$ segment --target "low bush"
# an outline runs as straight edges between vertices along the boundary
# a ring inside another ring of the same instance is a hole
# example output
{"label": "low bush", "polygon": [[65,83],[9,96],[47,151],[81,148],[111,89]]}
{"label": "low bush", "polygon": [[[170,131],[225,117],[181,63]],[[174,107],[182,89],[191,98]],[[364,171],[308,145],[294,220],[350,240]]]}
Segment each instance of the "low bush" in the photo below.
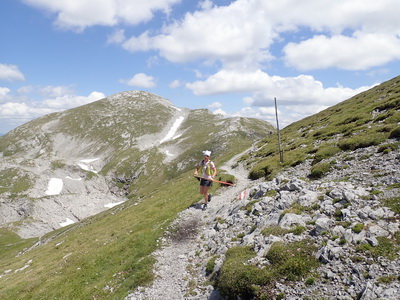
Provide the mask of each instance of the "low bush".
{"label": "low bush", "polygon": [[258,289],[257,286],[265,284],[272,280],[272,276],[267,269],[260,269],[255,266],[246,264],[247,261],[255,256],[255,252],[249,247],[239,247],[241,246],[231,248],[227,251],[226,258],[221,270],[219,277],[217,278],[216,285],[218,289],[222,294],[232,298],[241,297],[248,299],[256,297]]}
{"label": "low bush", "polygon": [[339,148],[344,151],[352,151],[360,148],[364,148],[378,145],[383,142],[386,138],[387,137],[383,134],[371,133],[369,134],[359,135],[348,138],[339,142],[338,145]]}
{"label": "low bush", "polygon": [[257,165],[250,171],[249,176],[250,179],[254,180],[262,178],[266,178],[267,179],[275,174],[275,169],[269,164],[264,162]]}
{"label": "low bush", "polygon": [[235,299],[239,297],[243,299],[264,299],[269,292],[267,287],[272,285],[276,281],[283,280],[297,280],[307,275],[312,269],[317,267],[319,263],[314,256],[316,248],[310,240],[304,240],[292,243],[275,242],[271,247],[266,257],[270,261],[271,265],[267,268],[259,268],[248,262],[257,254],[249,247],[234,247],[228,250],[225,261],[223,265],[219,276],[216,281],[216,288],[224,295],[230,298]]}
{"label": "low bush", "polygon": [[325,163],[319,163],[315,165],[311,168],[311,169],[309,177],[312,179],[317,179],[321,178],[327,174],[331,169],[331,164]]}
{"label": "low bush", "polygon": [[315,258],[313,254],[316,249],[312,242],[308,240],[302,240],[302,241],[291,243],[275,242],[271,247],[266,257],[270,262],[274,268],[276,276],[280,278],[284,278],[288,280],[297,280],[306,275],[314,268],[318,266],[318,262]]}
{"label": "low bush", "polygon": [[328,147],[324,147],[319,149],[315,154],[312,164],[315,164],[323,160],[331,157],[340,152],[340,149],[338,147],[334,146],[330,146]]}
{"label": "low bush", "polygon": [[389,138],[393,138],[400,139],[400,127],[398,127],[396,128],[390,132],[389,137]]}
{"label": "low bush", "polygon": [[352,227],[352,231],[355,233],[359,233],[364,229],[364,225],[360,223],[357,224]]}
{"label": "low bush", "polygon": [[394,197],[392,198],[387,198],[382,200],[383,204],[388,207],[394,212],[398,214],[400,214],[400,197]]}

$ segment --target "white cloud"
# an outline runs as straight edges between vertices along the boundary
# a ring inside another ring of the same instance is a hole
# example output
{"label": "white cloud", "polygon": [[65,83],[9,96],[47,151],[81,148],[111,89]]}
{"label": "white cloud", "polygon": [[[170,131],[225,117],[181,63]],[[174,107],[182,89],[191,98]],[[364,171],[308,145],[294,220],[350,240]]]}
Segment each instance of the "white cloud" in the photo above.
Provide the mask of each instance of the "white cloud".
{"label": "white cloud", "polygon": [[48,108],[37,108],[30,106],[29,105],[25,103],[20,103],[8,102],[1,105],[0,106],[0,116],[12,119],[15,118],[23,118],[32,119],[37,117],[43,115],[53,112],[53,110]]}
{"label": "white cloud", "polygon": [[103,93],[94,91],[95,92],[91,92],[88,96],[84,96],[72,95],[69,94],[46,100],[42,102],[45,107],[52,109],[56,110],[55,111],[72,108],[90,103],[101,99],[105,98],[105,95]]}
{"label": "white cloud", "polygon": [[125,35],[125,31],[122,29],[118,29],[120,30],[117,30],[112,34],[108,36],[107,41],[107,42],[111,44],[115,43],[116,44],[120,44],[124,42],[126,40]]}
{"label": "white cloud", "polygon": [[135,74],[131,79],[127,80],[121,80],[119,81],[130,86],[135,86],[143,88],[152,88],[156,86],[155,80],[154,77],[146,75],[147,74],[141,73],[137,73],[139,74]]}
{"label": "white cloud", "polygon": [[206,95],[222,93],[237,92],[252,92],[264,90],[266,86],[271,86],[271,77],[260,70],[250,71],[220,70],[219,72],[209,77],[204,81],[196,81],[191,83],[187,83],[186,87],[193,91],[194,95]]}
{"label": "white cloud", "polygon": [[270,76],[266,73],[260,70],[252,72],[246,72],[221,70],[204,81],[197,81],[186,84],[186,87],[192,90],[195,95],[208,95],[233,92],[248,92],[254,95],[250,98],[246,98],[245,103],[251,103],[255,106],[263,106],[267,101],[271,101],[276,97],[288,103],[313,103],[322,102],[326,105],[330,105],[348,98],[356,94],[371,88],[371,86],[356,89],[346,88],[341,86],[324,88],[321,82],[308,75],[301,75],[294,77],[290,77]]}
{"label": "white cloud", "polygon": [[41,95],[47,97],[61,97],[65,95],[71,94],[73,93],[73,89],[71,87],[65,86],[45,86],[47,87],[42,87],[38,90]]}
{"label": "white cloud", "polygon": [[65,1],[43,0],[22,0],[28,4],[49,11],[56,14],[56,19],[55,24],[62,28],[81,31],[88,27],[96,25],[109,26],[113,26],[121,22],[127,24],[134,25],[151,20],[153,18],[156,11],[161,11],[167,14],[170,12],[171,6],[182,0],[161,0],[143,1],[121,0],[104,0],[100,1],[94,0],[71,0]]}
{"label": "white cloud", "polygon": [[260,9],[260,1],[233,1],[229,6],[215,6],[211,9],[208,4],[206,10],[186,14],[183,20],[174,22],[163,28],[163,33],[158,35],[150,36],[149,32],[145,32],[137,37],[133,37],[123,45],[128,51],[144,51],[152,49],[158,50],[160,55],[172,62],[180,63],[199,60],[210,62],[219,61],[228,66],[239,66],[256,65],[271,58],[268,48],[277,35],[272,28],[269,20]]}
{"label": "white cloud", "polygon": [[229,115],[222,109],[221,108],[217,109],[213,112],[215,115],[220,115],[225,116]]}
{"label": "white cloud", "polygon": [[178,80],[173,80],[169,85],[170,88],[177,88],[181,86],[182,85],[180,81]]}
{"label": "white cloud", "polygon": [[[80,106],[106,97],[103,93],[93,91],[88,96],[68,95],[59,96],[42,101],[32,102],[34,101],[14,102],[9,101],[0,105],[0,117],[2,125],[1,130],[3,130],[20,125],[25,122],[42,116],[51,113]],[[26,90],[35,91],[34,87],[30,87]]]}
{"label": "white cloud", "polygon": [[208,107],[213,108],[221,108],[222,106],[223,105],[219,102],[213,102],[213,103],[208,106]]}
{"label": "white cloud", "polygon": [[5,100],[7,95],[10,93],[10,89],[9,89],[5,87],[0,87],[0,102],[4,101]]}
{"label": "white cloud", "polygon": [[386,34],[365,34],[358,32],[351,37],[339,35],[331,37],[320,35],[299,43],[289,43],[284,49],[287,64],[301,70],[324,69],[334,67],[346,70],[365,70],[373,67],[382,65],[390,61],[400,59],[400,38]]}
{"label": "white cloud", "polygon": [[14,65],[4,64],[0,64],[0,80],[13,81],[24,81],[25,79],[24,75],[23,74],[18,68],[18,66]]}

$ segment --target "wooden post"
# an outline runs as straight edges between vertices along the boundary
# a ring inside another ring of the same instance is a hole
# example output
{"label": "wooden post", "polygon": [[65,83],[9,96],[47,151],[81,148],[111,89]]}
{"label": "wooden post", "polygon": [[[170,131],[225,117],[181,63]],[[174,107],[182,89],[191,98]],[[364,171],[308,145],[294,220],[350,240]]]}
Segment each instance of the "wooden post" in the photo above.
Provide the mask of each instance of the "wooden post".
{"label": "wooden post", "polygon": [[283,163],[283,152],[281,148],[281,141],[280,136],[279,123],[278,119],[277,104],[276,97],[274,98],[275,104],[276,119],[277,127],[278,142],[278,146],[280,158],[280,162]]}

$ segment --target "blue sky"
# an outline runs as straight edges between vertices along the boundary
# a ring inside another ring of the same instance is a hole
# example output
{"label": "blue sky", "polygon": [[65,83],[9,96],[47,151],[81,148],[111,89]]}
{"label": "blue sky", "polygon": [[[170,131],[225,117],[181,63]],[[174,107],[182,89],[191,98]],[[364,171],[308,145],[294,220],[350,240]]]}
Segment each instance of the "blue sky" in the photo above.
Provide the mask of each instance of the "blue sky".
{"label": "blue sky", "polygon": [[165,0],[71,0],[65,1],[43,0],[1,0],[0,5],[0,133],[4,133],[28,121],[46,114],[86,104],[116,93],[129,90],[145,90],[166,98],[178,107],[195,108],[207,108],[217,114],[261,118],[275,125],[274,98],[278,101],[280,126],[284,126],[322,110],[376,85],[399,75],[400,65],[400,1],[396,0],[317,0],[205,0],[201,1]]}

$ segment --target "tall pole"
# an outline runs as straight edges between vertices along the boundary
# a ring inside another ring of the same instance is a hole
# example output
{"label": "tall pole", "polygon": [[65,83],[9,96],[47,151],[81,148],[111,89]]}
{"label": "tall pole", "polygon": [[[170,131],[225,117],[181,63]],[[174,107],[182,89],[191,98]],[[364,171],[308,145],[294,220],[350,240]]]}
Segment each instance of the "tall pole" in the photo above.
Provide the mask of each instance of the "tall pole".
{"label": "tall pole", "polygon": [[276,97],[274,98],[275,106],[276,118],[277,128],[278,142],[278,146],[280,158],[280,162],[283,163],[283,152],[281,148],[281,141],[280,136],[279,123],[278,119],[277,104]]}

